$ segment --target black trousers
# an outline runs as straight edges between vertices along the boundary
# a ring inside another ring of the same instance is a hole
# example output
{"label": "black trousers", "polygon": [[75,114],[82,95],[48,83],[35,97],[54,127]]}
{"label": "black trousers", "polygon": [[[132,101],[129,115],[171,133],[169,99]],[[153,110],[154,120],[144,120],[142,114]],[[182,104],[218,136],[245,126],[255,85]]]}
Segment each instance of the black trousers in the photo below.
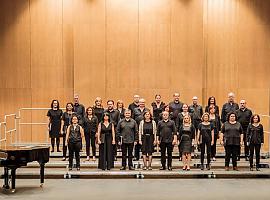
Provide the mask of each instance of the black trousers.
{"label": "black trousers", "polygon": [[260,154],[261,144],[250,144],[249,149],[250,147],[250,158],[249,156],[250,163],[250,167],[253,167],[253,161],[254,151],[255,149],[256,161],[256,167],[259,168],[260,160]]}
{"label": "black trousers", "polygon": [[166,165],[166,149],[167,151],[167,157],[168,161],[167,162],[167,166],[170,167],[172,166],[172,155],[173,147],[172,143],[168,143],[162,142],[160,143],[161,155],[161,164],[164,169]]}
{"label": "black trousers", "polygon": [[81,146],[81,142],[72,143],[70,142],[68,143],[69,155],[69,167],[71,168],[73,165],[73,160],[74,154],[75,152],[76,166],[76,167],[80,167],[80,151],[82,144]]}
{"label": "black trousers", "polygon": [[216,146],[217,142],[218,134],[214,134],[214,143],[211,147],[211,157],[213,157],[211,158],[216,157]]}
{"label": "black trousers", "polygon": [[[249,155],[249,146],[247,144],[247,136],[246,138],[247,133],[245,131],[243,134],[244,138],[243,136],[244,146],[245,157],[248,157]],[[240,157],[241,153],[241,146],[239,146],[238,157]]]}
{"label": "black trousers", "polygon": [[63,134],[63,157],[66,158],[67,149],[66,138],[66,134]]}
{"label": "black trousers", "polygon": [[139,160],[140,158],[141,144],[138,144],[138,142],[135,146],[135,156],[136,160]]}
{"label": "black trousers", "polygon": [[93,156],[96,156],[96,142],[95,142],[96,140],[95,133],[87,133],[85,134],[86,148],[86,155],[89,156],[90,156],[90,145],[91,143],[92,151]]}
{"label": "black trousers", "polygon": [[207,157],[207,164],[210,164],[211,154],[211,142],[210,140],[208,141],[204,141],[200,144],[201,152],[201,162],[202,166],[204,163],[204,159],[205,151],[206,149]]}
{"label": "black trousers", "polygon": [[133,153],[134,143],[123,143],[122,146],[122,166],[125,167],[126,167],[127,161],[127,152],[128,154],[128,165],[129,167],[133,166],[132,160],[133,158]]}
{"label": "black trousers", "polygon": [[230,158],[232,157],[232,161],[233,167],[237,167],[237,157],[239,150],[239,145],[226,145],[225,148],[225,167],[229,167]]}

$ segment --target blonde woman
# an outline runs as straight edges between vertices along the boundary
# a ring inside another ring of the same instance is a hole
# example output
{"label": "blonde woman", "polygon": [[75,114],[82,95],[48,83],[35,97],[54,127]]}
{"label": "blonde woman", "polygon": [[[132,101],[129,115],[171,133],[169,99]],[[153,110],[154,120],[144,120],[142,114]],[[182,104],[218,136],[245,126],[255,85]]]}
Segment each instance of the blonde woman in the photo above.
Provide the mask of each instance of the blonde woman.
{"label": "blonde woman", "polygon": [[151,113],[148,111],[143,114],[144,120],[141,121],[139,127],[139,142],[142,146],[142,152],[144,165],[143,170],[149,169],[147,170],[152,170],[151,166],[152,162],[152,155],[154,148],[155,143],[156,145],[156,124],[152,117]]}
{"label": "blonde woman", "polygon": [[185,115],[183,118],[183,122],[181,126],[180,126],[178,130],[179,134],[178,137],[180,149],[182,153],[183,169],[184,170],[190,170],[190,164],[191,158],[192,144],[194,144],[195,129],[191,122],[191,118],[190,115]]}
{"label": "blonde woman", "polygon": [[214,143],[214,130],[213,126],[210,122],[210,118],[209,113],[204,113],[202,117],[202,121],[199,125],[198,129],[197,138],[198,145],[200,145],[201,149],[201,170],[204,170],[204,160],[205,148],[206,146],[207,154],[207,163],[206,167],[209,171],[210,169],[211,150],[211,147]]}

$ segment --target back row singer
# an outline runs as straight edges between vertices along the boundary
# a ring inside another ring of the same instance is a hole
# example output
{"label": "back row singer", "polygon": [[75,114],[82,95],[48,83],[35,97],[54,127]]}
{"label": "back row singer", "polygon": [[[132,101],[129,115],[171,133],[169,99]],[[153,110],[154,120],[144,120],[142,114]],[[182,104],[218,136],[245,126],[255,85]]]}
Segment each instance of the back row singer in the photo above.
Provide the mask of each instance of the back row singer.
{"label": "back row singer", "polygon": [[[207,105],[203,111],[202,106],[198,104],[198,98],[194,95],[191,105],[180,102],[180,93],[174,93],[172,102],[165,104],[161,99],[161,95],[155,95],[155,100],[151,105],[151,109],[145,107],[145,100],[138,95],[134,95],[134,101],[125,109],[123,101],[118,100],[115,109],[113,100],[108,100],[106,110],[103,106],[101,97],[97,97],[93,107],[89,107],[85,110],[84,105],[80,104],[78,94],[74,95],[74,102],[67,103],[65,112],[61,111],[58,99],[51,102],[51,109],[47,112],[48,120],[48,129],[52,147],[51,152],[54,152],[56,142],[57,152],[60,152],[60,137],[63,137],[63,161],[66,160],[67,146],[69,151],[69,169],[72,170],[73,163],[73,154],[75,154],[77,170],[80,170],[80,152],[82,149],[82,138],[85,138],[87,161],[90,161],[90,145],[92,150],[92,160],[96,161],[96,146],[99,145],[99,159],[98,168],[105,170],[109,170],[114,167],[114,163],[117,159],[117,150],[121,148],[122,154],[122,166],[121,170],[126,170],[127,164],[130,171],[134,170],[133,165],[133,150],[135,149],[134,160],[139,160],[141,151],[144,165],[143,170],[152,170],[152,155],[154,151],[154,146],[159,145],[161,152],[161,166],[160,170],[172,170],[172,154],[174,146],[177,145],[179,152],[179,160],[183,160],[183,170],[190,170],[191,153],[195,147],[201,152],[201,170],[207,169],[210,170],[211,166],[211,161],[216,161],[216,150],[217,140],[219,139],[225,150],[225,170],[229,170],[229,166],[230,158],[232,158],[233,170],[238,170],[236,162],[240,160],[241,146],[244,146],[245,158],[250,163],[250,170],[253,170],[253,156],[255,150],[256,158],[256,170],[259,170],[260,156],[260,149],[264,142],[264,137],[263,126],[260,122],[260,116],[257,114],[252,114],[251,110],[247,108],[245,99],[240,101],[240,107],[235,101],[235,96],[232,92],[228,94],[228,101],[222,107],[220,116],[219,107],[214,96],[209,97]],[[204,160],[205,152],[207,157],[207,162],[204,166]],[[167,153],[167,165],[166,162],[166,151]]]}

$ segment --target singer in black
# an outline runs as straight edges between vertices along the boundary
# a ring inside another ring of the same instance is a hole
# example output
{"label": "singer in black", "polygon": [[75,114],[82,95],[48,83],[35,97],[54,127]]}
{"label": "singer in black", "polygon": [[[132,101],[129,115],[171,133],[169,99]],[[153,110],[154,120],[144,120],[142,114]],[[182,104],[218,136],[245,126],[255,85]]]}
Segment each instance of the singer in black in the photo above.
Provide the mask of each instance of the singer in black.
{"label": "singer in black", "polygon": [[214,130],[212,125],[209,120],[209,113],[204,113],[202,117],[202,122],[199,124],[197,136],[198,145],[200,145],[201,149],[201,170],[204,170],[204,160],[205,148],[206,146],[207,159],[207,163],[206,167],[209,171],[210,170],[211,152],[211,145],[215,144],[214,143]]}
{"label": "singer in black", "polygon": [[94,114],[98,119],[99,124],[102,120],[102,118],[104,111],[104,109],[102,105],[102,99],[99,97],[98,96],[95,100],[95,103],[93,107]]}
{"label": "singer in black", "polygon": [[101,121],[98,126],[98,131],[97,135],[99,147],[99,159],[98,168],[104,170],[107,168],[107,170],[109,170],[114,167],[113,150],[113,146],[115,143],[115,134],[114,125],[111,121],[110,123],[110,114],[105,112]]}
{"label": "singer in black", "polygon": [[167,164],[168,170],[172,171],[172,155],[173,147],[177,142],[177,132],[175,124],[173,120],[169,120],[169,113],[165,111],[163,113],[163,120],[158,123],[157,130],[157,139],[159,146],[160,144],[161,152],[161,166],[160,170],[165,170],[166,168],[166,149],[167,151]]}
{"label": "singer in black", "polygon": [[48,121],[48,125],[49,135],[51,139],[51,144],[52,148],[51,152],[54,152],[55,141],[56,139],[57,151],[57,152],[61,152],[59,148],[60,143],[61,125],[61,121],[63,113],[61,109],[60,110],[59,101],[57,100],[53,100],[51,104],[51,108],[47,113]]}
{"label": "singer in black", "polygon": [[72,125],[69,126],[67,130],[67,141],[69,152],[69,170],[72,170],[73,162],[73,158],[75,153],[76,165],[77,170],[80,170],[80,150],[82,146],[82,138],[84,134],[83,128],[78,124],[79,121],[77,115],[73,115],[72,118]]}
{"label": "singer in black", "polygon": [[73,102],[72,104],[71,102],[66,104],[66,112],[63,113],[62,118],[62,124],[61,124],[62,126],[61,131],[62,129],[63,143],[63,159],[61,160],[65,161],[66,159],[67,145],[66,140],[66,136],[67,130],[70,124],[71,126],[72,122],[72,117],[74,113],[74,109]]}
{"label": "singer in black", "polygon": [[237,121],[237,117],[235,112],[232,112],[227,115],[227,121],[223,124],[220,135],[221,145],[224,145],[225,149],[225,170],[229,172],[229,165],[231,156],[232,158],[233,170],[237,171],[238,170],[237,165],[237,155],[240,147],[238,146],[243,145],[243,132],[241,124]]}
{"label": "singer in black", "polygon": [[78,121],[79,125],[81,125],[82,127],[83,123],[83,119],[85,115],[85,108],[83,104],[80,104],[79,100],[79,96],[80,95],[76,94],[74,96],[74,112],[77,114],[79,122]]}
{"label": "singer in black", "polygon": [[84,126],[83,124],[84,129],[86,145],[86,154],[87,156],[86,161],[89,161],[90,159],[90,145],[91,143],[93,157],[93,161],[97,160],[96,159],[96,136],[98,124],[98,120],[96,116],[93,113],[93,109],[92,107],[88,107],[86,110],[86,115],[84,118]]}
{"label": "singer in black", "polygon": [[117,126],[117,133],[118,137],[119,145],[122,145],[122,167],[120,170],[126,170],[127,154],[128,152],[128,164],[129,170],[134,170],[132,161],[133,155],[132,153],[134,148],[134,144],[136,144],[138,140],[138,128],[137,124],[135,120],[131,118],[131,110],[127,109],[125,111],[125,118],[120,121]]}
{"label": "singer in black", "polygon": [[216,161],[216,150],[217,140],[219,137],[219,133],[221,129],[221,123],[220,118],[215,109],[216,109],[216,107],[212,105],[209,108],[209,119],[210,117],[209,121],[212,125],[214,130],[214,141],[212,146],[211,147],[211,157],[213,161]]}
{"label": "singer in black", "polygon": [[158,123],[160,116],[160,115],[163,111],[164,109],[165,103],[161,101],[161,95],[157,94],[156,96],[155,94],[155,100],[156,101],[152,102],[151,107],[152,107],[153,119],[155,120],[156,124]]}
{"label": "singer in black", "polygon": [[144,120],[141,121],[139,127],[139,142],[142,146],[142,152],[144,165],[143,170],[152,170],[151,163],[152,165],[152,156],[154,148],[154,144],[156,144],[156,123],[152,118],[152,116],[150,112],[148,111],[143,114]]}
{"label": "singer in black", "polygon": [[247,143],[250,149],[250,159],[249,157],[250,165],[250,169],[252,172],[253,168],[253,159],[254,151],[255,149],[256,161],[256,170],[259,171],[260,165],[259,167],[260,161],[260,149],[264,142],[264,135],[263,126],[264,125],[260,124],[260,119],[259,115],[256,114],[251,117],[251,121],[247,129]]}
{"label": "singer in black", "polygon": [[[240,107],[236,112],[238,121],[241,125],[243,130],[244,144],[245,157],[246,161],[249,161],[249,148],[247,144],[247,136],[246,138],[247,133],[247,129],[250,122],[250,120],[252,116],[252,111],[246,107],[246,102],[245,100],[241,100],[240,103]],[[238,160],[240,159],[241,149],[240,147],[238,154]]]}

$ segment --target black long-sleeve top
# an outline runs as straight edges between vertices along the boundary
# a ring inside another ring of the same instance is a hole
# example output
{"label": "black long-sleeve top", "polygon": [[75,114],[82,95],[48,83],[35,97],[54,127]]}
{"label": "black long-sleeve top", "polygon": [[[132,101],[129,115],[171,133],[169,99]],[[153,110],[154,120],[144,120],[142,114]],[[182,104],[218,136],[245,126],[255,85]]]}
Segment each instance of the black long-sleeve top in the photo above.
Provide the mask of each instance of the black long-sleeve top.
{"label": "black long-sleeve top", "polygon": [[174,135],[177,135],[177,130],[175,124],[173,120],[167,120],[169,121],[161,120],[163,121],[159,121],[157,128],[157,135],[159,139],[160,142],[168,143],[172,143],[173,139],[174,139]]}
{"label": "black long-sleeve top", "polygon": [[178,139],[180,142],[183,134],[189,135],[189,136],[192,141],[192,138],[195,138],[195,128],[191,123],[190,129],[188,131],[183,128],[185,127],[183,127],[184,125],[181,125],[178,130],[179,133],[178,138]]}
{"label": "black long-sleeve top", "polygon": [[231,112],[237,112],[235,111],[239,109],[239,107],[237,103],[225,103],[222,108],[221,120],[223,124],[224,123],[225,123],[227,119],[227,115]]}
{"label": "black long-sleeve top", "polygon": [[119,141],[121,136],[122,138],[122,142],[125,143],[135,143],[133,142],[138,141],[138,128],[137,124],[135,120],[131,118],[128,120],[124,118],[125,119],[120,120],[117,126],[116,131]]}
{"label": "black long-sleeve top", "polygon": [[203,110],[202,106],[198,105],[193,105],[195,104],[189,106],[189,111],[192,115],[193,120],[198,120],[200,121],[203,114]]}
{"label": "black long-sleeve top", "polygon": [[94,114],[90,120],[87,116],[84,117],[84,121],[83,126],[85,135],[86,134],[95,134],[97,132],[98,124],[98,119]]}
{"label": "black long-sleeve top", "polygon": [[244,110],[242,109],[238,109],[236,112],[237,116],[237,120],[242,126],[244,132],[246,132],[252,116],[252,111],[250,109],[246,108]]}
{"label": "black long-sleeve top", "polygon": [[215,119],[211,119],[210,117],[209,121],[212,125],[214,130],[215,135],[216,134],[220,133],[218,132],[221,131],[221,123],[219,115],[215,114]]}
{"label": "black long-sleeve top", "polygon": [[100,107],[102,108],[96,107],[94,107],[93,110],[94,115],[98,118],[98,119],[99,124],[102,120],[102,117],[104,112],[104,108]]}
{"label": "black long-sleeve top", "polygon": [[180,102],[178,102],[172,101],[174,102],[170,102],[169,105],[170,111],[174,114],[172,115],[172,119],[176,124],[176,120],[179,113],[183,111],[182,110],[183,103],[179,101]]}
{"label": "black long-sleeve top", "polygon": [[110,119],[112,123],[113,123],[115,128],[116,128],[118,123],[120,120],[120,112],[119,111],[114,109],[110,110],[108,110],[108,109],[103,112],[105,113],[106,112],[110,114]]}
{"label": "black long-sleeve top", "polygon": [[79,125],[83,125],[83,119],[85,115],[85,108],[83,104],[79,104],[77,103],[75,104],[74,105],[74,112],[75,112],[77,116],[79,121]]}
{"label": "black long-sleeve top", "polygon": [[264,134],[263,127],[260,123],[258,126],[254,126],[253,124],[249,124],[248,128],[247,129],[247,142],[251,143],[252,144],[260,144],[264,143]]}

